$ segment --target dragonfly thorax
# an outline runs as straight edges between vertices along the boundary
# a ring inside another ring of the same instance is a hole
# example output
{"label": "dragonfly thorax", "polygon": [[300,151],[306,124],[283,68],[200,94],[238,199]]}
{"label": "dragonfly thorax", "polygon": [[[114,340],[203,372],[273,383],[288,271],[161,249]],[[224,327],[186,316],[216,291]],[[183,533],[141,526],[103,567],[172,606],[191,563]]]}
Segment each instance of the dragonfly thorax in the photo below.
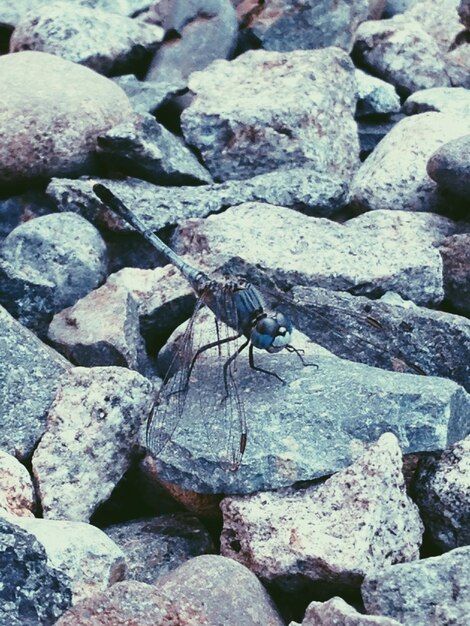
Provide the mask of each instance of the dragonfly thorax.
{"label": "dragonfly thorax", "polygon": [[283,314],[279,312],[262,312],[254,321],[251,329],[250,340],[254,347],[268,351],[270,353],[274,353],[279,351],[286,347],[290,342],[293,326],[290,320]]}

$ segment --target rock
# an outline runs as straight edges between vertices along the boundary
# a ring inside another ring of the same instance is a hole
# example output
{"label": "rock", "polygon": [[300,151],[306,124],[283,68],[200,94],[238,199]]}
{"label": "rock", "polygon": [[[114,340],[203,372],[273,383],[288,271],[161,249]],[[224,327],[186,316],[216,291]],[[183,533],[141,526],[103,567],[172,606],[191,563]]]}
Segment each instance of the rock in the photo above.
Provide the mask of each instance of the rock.
{"label": "rock", "polygon": [[470,134],[466,134],[441,145],[431,156],[427,163],[427,173],[440,187],[468,202],[470,191],[470,164],[468,161],[468,152],[470,148]]}
{"label": "rock", "polygon": [[402,113],[389,115],[386,119],[377,120],[375,116],[360,117],[358,120],[358,128],[361,150],[360,155],[361,161],[364,161],[383,139],[404,116]]}
{"label": "rock", "polygon": [[460,3],[458,7],[458,14],[461,21],[466,27],[468,29],[470,29],[470,4],[469,0],[460,0]]}
{"label": "rock", "polygon": [[470,114],[470,90],[460,87],[439,87],[417,91],[408,97],[403,106],[403,111],[408,115],[412,115],[422,113],[429,111],[433,111],[451,114],[463,118]]}
{"label": "rock", "polygon": [[249,177],[293,165],[306,166],[320,173],[331,173],[348,180],[356,168],[359,149],[356,124],[353,119],[356,87],[353,67],[347,54],[335,47],[311,51],[299,50],[285,53],[257,50],[247,52],[233,61],[217,61],[203,71],[193,74],[189,81],[189,89],[195,93],[195,98],[181,116],[182,130],[187,143],[198,149],[204,162],[216,181]]}
{"label": "rock", "polygon": [[65,373],[70,366],[68,362],[51,348],[43,343],[32,333],[11,317],[4,308],[0,306],[0,412],[2,428],[0,430],[0,449],[22,460],[31,455],[45,429],[47,413],[55,395],[61,375]]}
{"label": "rock", "polygon": [[453,306],[458,311],[468,316],[470,313],[470,254],[469,249],[470,239],[470,235],[466,234],[452,236],[444,240],[439,249],[443,259],[443,273],[446,298]]}
{"label": "rock", "polygon": [[470,126],[460,118],[442,113],[429,112],[403,119],[397,123],[376,149],[362,165],[353,180],[350,189],[350,200],[359,210],[396,209],[411,211],[449,211],[448,201],[439,191],[436,184],[429,176],[426,170],[427,163],[432,154],[445,143],[469,133]]}
{"label": "rock", "polygon": [[113,80],[127,95],[135,111],[141,113],[149,113],[154,114],[160,106],[164,104],[174,96],[179,95],[183,92],[186,86],[186,82],[182,79],[169,83],[140,81],[132,74],[114,78]]}
{"label": "rock", "polygon": [[260,493],[242,498],[226,498],[221,503],[224,520],[221,542],[221,553],[247,566],[263,580],[293,590],[303,580],[311,583],[328,582],[358,587],[366,575],[398,562],[414,560],[418,558],[423,528],[416,507],[406,494],[402,470],[402,458],[396,437],[388,432],[348,468],[330,478],[323,484],[300,490],[292,490],[281,493]]}
{"label": "rock", "polygon": [[383,614],[394,618],[406,626],[427,626],[434,623],[440,626],[463,625],[467,623],[470,609],[470,587],[469,578],[470,550],[468,546],[456,549],[440,556],[423,559],[414,563],[403,563],[394,565],[383,571],[372,574],[365,579],[361,592],[367,612]]}
{"label": "rock", "polygon": [[154,117],[148,114],[137,115],[133,120],[110,129],[107,133],[98,137],[98,153],[108,169],[121,171],[128,175],[143,179],[155,184],[170,185],[192,185],[212,182],[211,176],[179,137],[172,134],[156,121]]}
{"label": "rock", "polygon": [[0,199],[0,246],[4,238],[15,228],[19,225],[37,217],[51,213],[54,209],[52,201],[48,198],[44,192],[29,191],[20,195],[8,197],[4,199]]}
{"label": "rock", "polygon": [[359,24],[367,19],[369,14],[369,0],[354,0],[350,2],[339,2],[309,0],[299,3],[294,0],[276,0],[266,3],[252,3],[252,10],[245,14],[244,18],[250,35],[259,48],[284,52],[300,49],[313,49],[324,48],[328,46],[338,46],[349,52],[351,50],[355,32]]}
{"label": "rock", "polygon": [[0,276],[0,302],[25,325],[42,333],[54,313],[74,303],[99,285],[107,275],[107,253],[106,246],[97,229],[81,216],[70,213],[47,215],[28,221],[14,229],[4,240],[0,248],[0,262],[4,268]]}
{"label": "rock", "polygon": [[357,69],[355,73],[358,89],[358,99],[356,112],[356,116],[363,116],[379,114],[389,114],[399,112],[401,108],[400,99],[393,85],[386,82]]}
{"label": "rock", "polygon": [[2,143],[0,151],[0,185],[12,184],[55,176],[78,175],[92,170],[94,166],[94,152],[97,136],[113,126],[128,118],[132,110],[128,97],[113,83],[89,69],[42,52],[25,51],[14,54],[4,55],[0,58],[0,67],[4,96],[0,105],[0,124],[2,128]]}
{"label": "rock", "polygon": [[202,555],[187,561],[161,579],[158,584],[158,589],[177,607],[191,606],[194,612],[200,618],[198,624],[237,624],[237,626],[280,626],[284,624],[273,603],[263,586],[251,571],[233,560],[217,555]]}
{"label": "rock", "polygon": [[64,378],[48,415],[47,431],[42,438],[33,456],[33,471],[42,507],[44,518],[78,521],[87,521],[100,503],[106,500],[129,466],[139,429],[149,413],[153,398],[151,384],[138,374],[122,368],[109,367],[105,368],[75,368]]}
{"label": "rock", "polygon": [[14,456],[0,450],[0,509],[9,514],[23,517],[32,517],[35,503],[35,494],[31,478],[25,466],[20,463]]}
{"label": "rock", "polygon": [[442,260],[436,247],[448,236],[459,232],[460,226],[447,218],[433,214],[398,211],[376,211],[361,215],[342,224],[319,218],[306,219],[297,213],[281,207],[258,203],[249,203],[226,210],[222,215],[212,215],[203,220],[187,220],[175,231],[171,244],[175,251],[188,257],[197,266],[202,255],[206,267],[217,268],[240,256],[247,265],[258,266],[284,290],[300,285],[309,285],[352,292],[358,295],[379,295],[391,290],[420,304],[438,303],[443,299]]}
{"label": "rock", "polygon": [[445,56],[446,69],[450,79],[451,83],[454,87],[463,87],[470,90],[470,80],[469,76],[470,72],[470,46],[467,39],[463,39],[461,43],[449,51]]}
{"label": "rock", "polygon": [[459,19],[457,11],[459,0],[420,0],[406,11],[405,16],[416,20],[424,30],[432,36],[441,51],[446,54],[453,45],[456,38],[462,29]]}
{"label": "rock", "polygon": [[24,531],[12,522],[0,518],[0,557],[2,564],[0,575],[0,623],[11,626],[53,626],[58,618],[71,604],[71,595],[66,577],[51,566],[43,546],[30,534]]}
{"label": "rock", "polygon": [[75,604],[81,600],[106,589],[111,585],[124,577],[126,571],[125,556],[121,549],[101,530],[89,524],[78,522],[22,518],[15,519],[14,523],[25,531],[34,536],[44,548],[50,565],[69,579],[68,586],[72,593],[72,603]]}
{"label": "rock", "polygon": [[164,24],[165,29],[178,35],[162,44],[155,56],[147,73],[146,80],[173,84],[182,80],[186,82],[192,72],[206,68],[215,59],[225,59],[230,57],[236,46],[238,33],[238,25],[235,11],[229,0],[187,0],[183,2],[174,2],[170,5],[168,14],[165,19]]}
{"label": "rock", "polygon": [[151,584],[155,584],[158,579],[191,558],[202,554],[214,552],[215,548],[207,531],[196,517],[188,513],[175,513],[142,520],[137,520],[106,527],[104,531],[125,553],[128,568],[126,578]]}
{"label": "rock", "polygon": [[18,52],[24,50],[31,50],[53,54],[66,60],[86,66],[101,74],[108,75],[138,71],[141,64],[150,59],[163,39],[164,31],[160,27],[140,22],[111,12],[80,6],[65,2],[58,2],[31,10],[21,18],[14,31],[10,40],[10,52]]}
{"label": "rock", "polygon": [[400,626],[399,622],[393,619],[381,616],[361,614],[339,597],[334,597],[325,602],[311,602],[308,607],[301,625],[295,622],[291,622],[289,626],[331,626],[334,624],[340,626]]}
{"label": "rock", "polygon": [[388,18],[393,16],[404,12],[421,0],[387,0],[382,17],[384,18]]}
{"label": "rock", "polygon": [[407,16],[398,15],[387,20],[374,20],[363,22],[357,30],[353,53],[355,59],[369,71],[395,86],[400,94],[406,95],[420,89],[450,86],[449,78],[446,72],[443,56],[435,40],[426,31],[419,22]]}
{"label": "rock", "polygon": [[88,367],[110,365],[126,366],[148,376],[155,373],[147,355],[142,333],[150,345],[154,345],[156,337],[167,336],[180,323],[190,315],[195,298],[189,285],[176,268],[168,266],[151,270],[144,270],[128,268],[110,276],[107,283],[81,300],[74,306],[64,310],[55,316],[49,328],[49,338],[56,347],[75,363]]}
{"label": "rock", "polygon": [[429,456],[423,459],[420,463],[415,485],[415,498],[418,505],[427,530],[432,540],[441,550],[446,551],[470,544],[470,484],[468,478],[470,474],[470,437],[467,437],[442,453]]}

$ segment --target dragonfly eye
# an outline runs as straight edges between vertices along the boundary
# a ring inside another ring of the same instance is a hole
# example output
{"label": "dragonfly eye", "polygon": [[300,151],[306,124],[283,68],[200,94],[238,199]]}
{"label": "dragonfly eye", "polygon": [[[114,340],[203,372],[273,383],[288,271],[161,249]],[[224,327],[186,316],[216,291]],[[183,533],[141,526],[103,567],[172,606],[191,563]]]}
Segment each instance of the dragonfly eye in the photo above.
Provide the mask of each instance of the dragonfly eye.
{"label": "dragonfly eye", "polygon": [[267,315],[259,320],[252,329],[251,340],[254,346],[258,348],[267,350],[269,352],[276,352],[282,350],[290,341],[292,329],[292,323],[282,313],[276,312]]}

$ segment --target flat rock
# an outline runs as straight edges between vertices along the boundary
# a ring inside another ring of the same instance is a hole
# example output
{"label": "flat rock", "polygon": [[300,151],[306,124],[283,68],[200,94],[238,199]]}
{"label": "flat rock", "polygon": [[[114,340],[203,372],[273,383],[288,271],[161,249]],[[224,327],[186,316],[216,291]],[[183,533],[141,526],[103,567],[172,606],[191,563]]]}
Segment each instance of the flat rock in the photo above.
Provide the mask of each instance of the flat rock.
{"label": "flat rock", "polygon": [[452,114],[463,118],[470,114],[470,90],[463,87],[437,87],[418,91],[408,97],[403,106],[403,111],[408,115],[412,115],[432,111]]}
{"label": "flat rock", "polygon": [[175,79],[171,82],[165,83],[161,81],[157,82],[148,82],[139,80],[132,74],[116,77],[113,80],[127,95],[135,111],[141,113],[149,113],[154,114],[158,108],[169,100],[174,96],[179,95],[186,89],[186,81],[182,79]]}
{"label": "flat rock", "polygon": [[38,7],[23,15],[16,27],[10,40],[10,52],[18,52],[24,50],[31,50],[53,54],[66,60],[86,66],[101,74],[108,75],[138,71],[140,65],[154,53],[163,39],[164,33],[163,29],[157,26],[137,21],[130,18],[96,8],[89,8],[65,2],[58,2]]}
{"label": "flat rock", "polygon": [[441,245],[439,249],[443,259],[443,265],[444,287],[447,300],[452,303],[456,310],[467,316],[470,316],[470,283],[469,279],[470,275],[470,234],[465,233],[446,238]]}
{"label": "flat rock", "polygon": [[401,108],[400,99],[393,85],[366,73],[357,68],[355,73],[358,89],[358,99],[356,112],[356,116],[361,117],[378,114],[382,115],[386,115],[400,112]]}
{"label": "flat rock", "polygon": [[431,156],[426,167],[428,175],[442,188],[446,190],[468,202],[470,191],[470,165],[468,161],[468,155],[470,148],[470,134],[466,134],[441,145]]}
{"label": "flat rock", "polygon": [[250,3],[254,6],[251,11],[245,13],[244,20],[251,37],[261,47],[267,50],[286,51],[301,49],[315,49],[330,46],[338,46],[349,52],[352,47],[355,32],[359,24],[367,19],[369,14],[369,0],[354,0],[350,2],[332,2],[328,0],[307,0],[299,4],[294,0],[275,0],[268,3]]}
{"label": "flat rock", "polygon": [[0,247],[0,254],[3,270],[0,274],[0,302],[25,325],[41,332],[54,313],[74,303],[99,285],[107,275],[107,253],[106,246],[97,229],[81,216],[69,213],[47,215],[28,221],[14,229],[4,240]]}
{"label": "flat rock", "polygon": [[203,161],[216,181],[249,177],[295,164],[307,166],[317,172],[334,174],[348,180],[357,167],[359,148],[356,125],[353,118],[356,102],[354,68],[347,54],[335,47],[316,50],[298,50],[284,53],[260,50],[249,51],[232,61],[216,61],[203,71],[192,74],[188,86],[196,96],[181,116],[182,130],[186,141],[200,152]]}
{"label": "flat rock", "polygon": [[447,74],[443,56],[436,41],[421,25],[418,21],[410,17],[402,15],[397,15],[388,20],[372,20],[363,22],[357,30],[353,52],[354,58],[369,71],[395,86],[400,93],[405,95],[421,89],[450,86],[450,81]]}
{"label": "flat rock", "polygon": [[153,59],[146,77],[146,81],[169,83],[178,82],[182,80],[186,82],[191,73],[205,68],[216,59],[228,59],[235,50],[238,34],[238,24],[236,14],[230,0],[187,0],[183,2],[170,3],[167,15],[164,20],[164,28],[179,35],[162,44]]}
{"label": "flat rock", "polygon": [[151,518],[127,522],[106,527],[103,531],[122,549],[126,556],[127,569],[126,578],[132,580],[153,584],[163,575],[169,572],[191,558],[202,554],[215,552],[215,548],[208,532],[196,517],[188,513],[174,513]]}
{"label": "flat rock", "polygon": [[0,578],[1,587],[0,596],[0,622],[9,626],[52,626],[58,618],[71,604],[71,594],[67,578],[61,573],[54,569],[48,560],[45,550],[33,535],[26,532],[13,523],[5,519],[0,519],[0,556],[2,563]]}
{"label": "flat rock", "polygon": [[69,362],[51,348],[40,341],[34,334],[19,323],[4,309],[0,306],[0,413],[1,417],[0,446],[2,450],[20,459],[25,459],[31,455],[46,427],[46,416],[59,384],[60,377],[71,367]]}
{"label": "flat rock", "polygon": [[470,559],[470,549],[467,545],[437,557],[428,558],[412,563],[397,564],[367,577],[361,589],[362,596],[367,612],[385,615],[396,619],[405,626],[427,626],[433,623],[443,626],[463,626],[468,623],[468,616],[470,612],[470,579],[469,575]]}
{"label": "flat rock", "polygon": [[366,575],[395,563],[418,559],[423,529],[416,505],[407,497],[402,471],[402,456],[396,437],[388,432],[349,467],[318,486],[278,493],[260,493],[242,498],[227,498],[220,502],[225,521],[221,537],[221,553],[247,566],[265,581],[292,589],[302,580],[313,582],[330,582],[358,586]]}
{"label": "flat rock", "polygon": [[126,571],[125,556],[121,549],[102,531],[94,526],[80,522],[63,521],[29,518],[15,518],[14,523],[25,531],[33,535],[44,548],[50,565],[67,578],[69,588],[72,593],[72,603],[74,604],[107,588],[124,577]]}
{"label": "flat rock", "polygon": [[203,220],[189,220],[182,223],[173,236],[172,246],[178,254],[187,255],[196,266],[202,260],[207,267],[217,268],[235,257],[241,257],[249,265],[259,265],[279,286],[289,288],[299,285],[312,285],[337,290],[349,290],[357,294],[382,294],[387,291],[393,291],[420,304],[438,303],[443,299],[442,260],[436,247],[448,236],[462,228],[447,218],[433,214],[386,210],[367,213],[341,224],[318,218],[307,219],[298,213],[282,207],[258,203],[248,203],[227,210],[222,215],[212,215]]}
{"label": "flat rock", "polygon": [[108,498],[116,485],[130,465],[139,429],[149,413],[153,399],[151,384],[139,374],[123,368],[104,367],[100,368],[73,368],[63,380],[48,414],[47,429],[34,453],[33,460],[33,471],[42,507],[44,518],[87,522],[99,504]]}
{"label": "flat rock", "polygon": [[0,509],[9,514],[23,517],[33,517],[33,511],[35,503],[35,496],[34,489],[31,478],[26,467],[22,464],[13,456],[0,450]]}
{"label": "flat rock", "polygon": [[434,543],[443,551],[470,544],[470,437],[467,437],[442,453],[429,456],[421,461],[416,479],[414,492],[416,501],[418,505],[427,530]]}
{"label": "flat rock", "polygon": [[168,185],[180,185],[203,184],[212,182],[212,178],[205,168],[200,164],[196,157],[185,145],[181,139],[167,130],[150,114],[140,114],[132,120],[112,128],[106,133],[98,137],[98,153],[107,168],[120,171],[128,175],[143,179],[155,184]]}
{"label": "flat rock", "polygon": [[449,211],[449,201],[439,190],[436,184],[429,176],[426,170],[427,163],[432,154],[443,144],[469,133],[470,127],[464,120],[456,116],[434,112],[429,112],[405,118],[396,124],[359,169],[351,184],[350,191],[350,200],[359,210],[396,209],[411,211]]}
{"label": "flat rock", "polygon": [[375,615],[365,615],[358,612],[341,598],[337,596],[325,602],[318,602],[314,601],[309,604],[301,624],[292,621],[289,626],[330,626],[334,625],[341,626],[400,626],[400,623],[391,618]]}
{"label": "flat rock", "polygon": [[2,128],[2,143],[0,151],[0,183],[5,184],[47,178],[53,176],[80,175],[93,169],[96,136],[129,117],[132,111],[128,98],[118,86],[87,68],[43,52],[25,51],[14,54],[3,55],[0,59],[0,69],[4,94],[0,107],[0,124]]}

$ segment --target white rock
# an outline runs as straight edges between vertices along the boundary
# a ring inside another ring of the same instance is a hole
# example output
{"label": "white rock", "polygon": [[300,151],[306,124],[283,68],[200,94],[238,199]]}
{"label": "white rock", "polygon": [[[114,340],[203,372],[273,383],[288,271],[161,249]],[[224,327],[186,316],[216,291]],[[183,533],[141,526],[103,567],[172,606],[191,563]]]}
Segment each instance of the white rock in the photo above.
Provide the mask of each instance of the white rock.
{"label": "white rock", "polygon": [[393,619],[387,617],[372,615],[364,615],[358,612],[339,597],[335,597],[325,602],[311,602],[307,608],[303,621],[300,625],[292,621],[289,626],[400,626],[400,623]]}
{"label": "white rock", "polygon": [[0,508],[8,513],[19,516],[32,517],[35,498],[34,490],[31,478],[25,466],[20,463],[15,457],[1,450],[0,451]]}

